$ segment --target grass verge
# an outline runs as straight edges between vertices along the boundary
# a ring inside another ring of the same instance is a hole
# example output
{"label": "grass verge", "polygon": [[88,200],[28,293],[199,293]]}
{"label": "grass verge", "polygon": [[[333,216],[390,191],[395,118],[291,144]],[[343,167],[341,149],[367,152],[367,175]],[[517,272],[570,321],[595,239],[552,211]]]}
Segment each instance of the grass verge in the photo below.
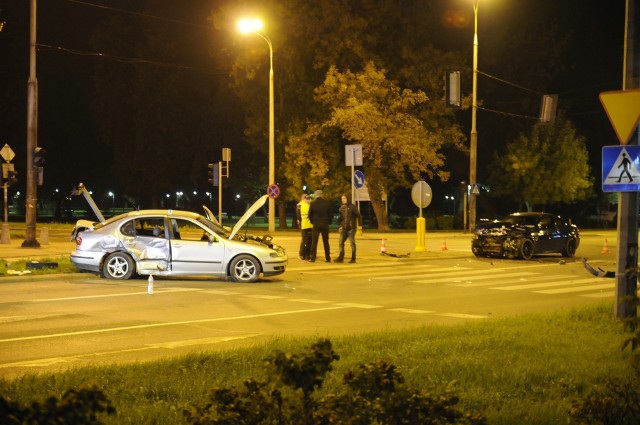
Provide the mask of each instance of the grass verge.
{"label": "grass verge", "polygon": [[[604,303],[550,314],[538,314],[451,326],[433,326],[404,331],[390,331],[336,337],[321,335],[331,339],[335,352],[341,357],[318,395],[340,392],[343,373],[359,364],[384,360],[396,365],[410,387],[442,391],[447,387],[460,397],[462,407],[483,413],[490,424],[574,424],[569,414],[571,403],[610,379],[631,380],[630,352],[621,350],[621,344],[626,335],[621,324],[613,316],[612,302]],[[264,379],[263,360],[277,351],[298,352],[314,343],[319,336],[293,339],[279,338],[254,347],[211,353],[199,353],[153,362],[121,366],[89,367],[51,375],[28,375],[12,381],[0,380],[0,394],[8,400],[21,402],[42,401],[51,396],[60,397],[65,391],[95,384],[105,392],[118,412],[115,416],[102,418],[106,424],[186,424],[182,411],[195,404],[206,404],[212,388],[238,387],[246,378]]]}

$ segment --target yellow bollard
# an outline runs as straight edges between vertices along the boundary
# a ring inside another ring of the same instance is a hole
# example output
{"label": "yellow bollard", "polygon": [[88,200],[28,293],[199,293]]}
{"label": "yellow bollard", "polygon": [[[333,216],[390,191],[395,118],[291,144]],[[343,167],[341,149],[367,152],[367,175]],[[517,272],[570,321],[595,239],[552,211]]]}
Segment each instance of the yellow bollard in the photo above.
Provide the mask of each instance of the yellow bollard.
{"label": "yellow bollard", "polygon": [[422,252],[426,251],[425,241],[426,227],[426,221],[424,217],[418,217],[416,220],[416,237],[417,239],[415,251],[418,252]]}

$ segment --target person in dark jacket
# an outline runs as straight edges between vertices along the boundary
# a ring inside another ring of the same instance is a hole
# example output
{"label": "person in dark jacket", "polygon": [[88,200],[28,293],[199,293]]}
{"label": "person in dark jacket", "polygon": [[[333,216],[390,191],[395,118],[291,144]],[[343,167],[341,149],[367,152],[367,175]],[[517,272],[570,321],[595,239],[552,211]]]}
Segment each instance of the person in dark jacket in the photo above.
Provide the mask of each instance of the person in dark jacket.
{"label": "person in dark jacket", "polygon": [[329,226],[332,220],[332,213],[331,202],[328,200],[323,198],[323,190],[316,190],[314,194],[314,199],[311,203],[309,210],[309,218],[313,226],[312,233],[312,240],[309,262],[315,262],[317,251],[318,240],[321,234],[322,237],[326,262],[331,262],[329,240]]}
{"label": "person in dark jacket", "polygon": [[342,194],[341,199],[341,205],[339,209],[340,220],[339,229],[340,238],[339,239],[339,257],[333,260],[337,262],[343,262],[345,254],[345,242],[348,238],[351,248],[351,258],[350,263],[356,263],[356,250],[355,233],[358,227],[362,226],[362,221],[361,216],[356,205],[352,204],[347,194]]}

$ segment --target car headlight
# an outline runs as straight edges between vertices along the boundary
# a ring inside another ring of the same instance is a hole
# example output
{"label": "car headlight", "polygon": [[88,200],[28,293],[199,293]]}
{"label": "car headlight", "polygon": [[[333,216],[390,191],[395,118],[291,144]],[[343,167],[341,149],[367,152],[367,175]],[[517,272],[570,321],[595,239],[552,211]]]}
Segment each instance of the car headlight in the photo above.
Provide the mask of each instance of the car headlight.
{"label": "car headlight", "polygon": [[281,247],[273,245],[275,246],[273,248],[275,252],[272,252],[269,254],[271,258],[285,257],[285,250]]}

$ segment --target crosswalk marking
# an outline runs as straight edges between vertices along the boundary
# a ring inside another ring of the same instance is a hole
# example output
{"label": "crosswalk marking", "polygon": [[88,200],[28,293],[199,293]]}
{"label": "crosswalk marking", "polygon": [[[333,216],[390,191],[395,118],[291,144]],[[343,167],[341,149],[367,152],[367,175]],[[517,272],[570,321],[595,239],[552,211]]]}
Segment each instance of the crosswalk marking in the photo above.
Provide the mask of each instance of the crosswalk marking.
{"label": "crosswalk marking", "polygon": [[575,292],[581,292],[593,290],[604,289],[608,289],[613,286],[613,282],[609,283],[596,285],[591,285],[575,287],[564,288],[554,289],[539,291],[535,291],[533,292],[544,294],[563,294]]}
{"label": "crosswalk marking", "polygon": [[391,309],[387,309],[390,311],[413,314],[429,314],[434,313],[434,311],[426,310],[411,309],[403,308],[395,308]]}
{"label": "crosswalk marking", "polygon": [[578,295],[581,297],[594,298],[611,298],[615,297],[615,291],[604,291],[597,293],[586,294],[582,294]]}
{"label": "crosswalk marking", "polygon": [[[463,278],[467,281],[464,283],[469,283],[469,281],[493,279],[505,277],[528,276],[537,274],[533,272],[521,272],[503,273],[498,275],[492,274],[488,274],[485,272],[478,272],[477,271],[470,273],[457,273],[459,272],[443,273],[439,274],[433,278],[416,280],[415,283],[427,283],[442,282],[443,279],[450,278],[455,278],[461,275],[467,275]],[[452,284],[454,284],[461,281],[454,280]]]}
{"label": "crosswalk marking", "polygon": [[[499,284],[523,284],[536,282],[542,280],[548,281],[549,277],[550,276],[538,274],[528,276],[524,277],[513,278],[504,280],[500,280],[500,282],[491,281],[487,282],[477,282],[453,283],[449,286],[455,286],[469,288],[492,286]],[[561,279],[564,281],[570,280],[574,276],[566,275],[554,275],[553,278],[556,279]]]}
{"label": "crosswalk marking", "polygon": [[[547,288],[557,286],[575,285],[588,283],[603,282],[603,278],[584,278],[582,279],[577,279],[569,280],[565,279],[559,280],[554,280],[541,283],[536,283],[519,285],[507,286],[494,287],[488,289],[499,290],[508,290],[506,291],[515,290],[530,289]],[[540,290],[535,292],[541,292]]]}

